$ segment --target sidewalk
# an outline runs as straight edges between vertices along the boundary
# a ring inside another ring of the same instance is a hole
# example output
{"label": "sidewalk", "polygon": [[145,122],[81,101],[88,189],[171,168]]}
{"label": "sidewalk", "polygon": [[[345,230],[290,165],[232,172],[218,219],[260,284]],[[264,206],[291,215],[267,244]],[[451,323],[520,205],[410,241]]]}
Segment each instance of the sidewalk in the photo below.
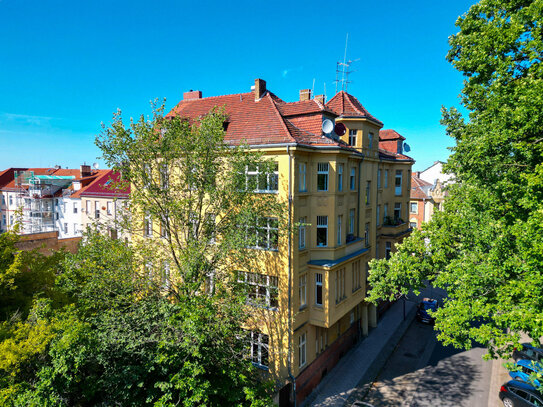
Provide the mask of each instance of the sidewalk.
{"label": "sidewalk", "polygon": [[[378,322],[377,327],[371,330],[368,336],[347,353],[301,405],[302,407],[311,406],[319,407],[344,406],[351,397],[351,402],[364,394],[380,371],[415,317],[417,304],[420,298],[430,295],[430,289],[426,289],[418,296],[412,295],[405,303],[405,321],[403,311],[403,300],[398,300],[383,316]],[[433,295],[437,295],[434,288]]]}

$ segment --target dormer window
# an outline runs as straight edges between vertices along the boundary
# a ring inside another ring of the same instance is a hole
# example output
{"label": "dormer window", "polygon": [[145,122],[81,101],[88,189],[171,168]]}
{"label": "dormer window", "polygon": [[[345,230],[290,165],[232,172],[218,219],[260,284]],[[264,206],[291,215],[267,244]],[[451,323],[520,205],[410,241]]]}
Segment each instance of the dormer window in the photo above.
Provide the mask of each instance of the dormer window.
{"label": "dormer window", "polygon": [[357,130],[349,130],[349,146],[356,146]]}
{"label": "dormer window", "polygon": [[397,152],[398,154],[402,154],[403,152],[403,145],[402,140],[398,140],[397,143]]}

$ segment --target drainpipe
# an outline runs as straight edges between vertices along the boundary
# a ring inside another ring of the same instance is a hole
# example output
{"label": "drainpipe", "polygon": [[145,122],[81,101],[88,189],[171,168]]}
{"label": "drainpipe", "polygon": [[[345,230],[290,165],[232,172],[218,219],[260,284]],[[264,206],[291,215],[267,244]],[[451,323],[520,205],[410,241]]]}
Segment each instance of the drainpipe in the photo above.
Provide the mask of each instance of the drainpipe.
{"label": "drainpipe", "polygon": [[296,384],[295,379],[292,373],[292,298],[292,229],[291,231],[292,223],[292,158],[290,151],[290,146],[287,145],[287,152],[289,160],[288,191],[288,270],[288,332],[289,340],[287,360],[289,380],[291,380],[294,405],[296,407]]}

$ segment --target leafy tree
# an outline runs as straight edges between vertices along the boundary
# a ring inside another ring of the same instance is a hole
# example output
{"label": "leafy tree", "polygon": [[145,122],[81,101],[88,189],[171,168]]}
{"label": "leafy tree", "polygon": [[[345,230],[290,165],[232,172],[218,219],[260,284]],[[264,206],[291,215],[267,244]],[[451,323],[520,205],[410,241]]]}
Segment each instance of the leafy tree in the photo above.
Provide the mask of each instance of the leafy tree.
{"label": "leafy tree", "polygon": [[86,238],[78,253],[67,255],[62,274],[57,278],[57,288],[72,299],[72,303],[60,309],[53,309],[47,300],[37,301],[27,320],[12,325],[9,337],[0,342],[0,367],[1,377],[0,400],[5,405],[76,405],[154,405],[158,406],[191,405],[270,405],[266,385],[261,384],[252,364],[245,358],[246,348],[239,327],[239,316],[244,303],[221,298],[226,305],[219,307],[217,297],[201,296],[184,296],[181,301],[172,302],[142,276],[135,264],[132,249],[121,242],[92,232]]}
{"label": "leafy tree", "polygon": [[[131,184],[129,220],[126,225],[134,237],[133,242],[139,261],[156,270],[164,267],[164,261],[169,263],[169,276],[163,274],[162,281],[172,295],[193,295],[200,292],[206,279],[213,278],[217,283],[225,279],[233,264],[246,264],[256,257],[256,252],[246,248],[257,246],[257,230],[263,217],[273,217],[276,226],[281,220],[281,207],[274,194],[254,194],[255,190],[277,189],[278,180],[273,171],[276,164],[245,146],[226,143],[224,137],[228,118],[221,109],[216,109],[195,121],[176,116],[163,117],[164,106],[155,107],[151,118],[142,117],[126,126],[120,112],[116,113],[111,127],[104,129],[96,142],[109,166],[122,173],[123,181]],[[246,169],[258,170],[258,175],[246,178]],[[272,236],[271,245],[278,245],[278,236]],[[155,238],[140,238],[151,235]]]}
{"label": "leafy tree", "polygon": [[448,298],[436,314],[438,338],[446,344],[469,348],[476,342],[486,345],[490,356],[508,356],[524,332],[537,341],[543,334],[543,142],[543,0],[482,0],[457,20],[458,33],[450,37],[451,48],[446,58],[465,76],[462,103],[469,112],[468,121],[455,109],[443,109],[443,124],[447,126],[447,133],[457,142],[444,169],[455,175],[455,183],[448,187],[449,195],[442,212],[435,213],[432,221],[402,243],[389,261],[372,261],[369,280],[372,288],[369,299],[392,298],[398,293],[407,294],[409,290],[422,288],[426,280],[448,290]]}

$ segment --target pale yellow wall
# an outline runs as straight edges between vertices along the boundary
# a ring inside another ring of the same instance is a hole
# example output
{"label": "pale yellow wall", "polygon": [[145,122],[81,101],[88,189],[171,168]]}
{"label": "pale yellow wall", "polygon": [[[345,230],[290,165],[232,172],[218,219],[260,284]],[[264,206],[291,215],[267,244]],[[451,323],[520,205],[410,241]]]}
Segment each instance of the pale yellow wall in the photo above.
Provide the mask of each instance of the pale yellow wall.
{"label": "pale yellow wall", "polygon": [[[119,229],[118,224],[120,222],[123,211],[122,209],[126,203],[126,199],[93,197],[87,197],[81,196],[81,224],[84,229],[94,226],[98,226],[102,231],[107,232],[109,228]],[[129,232],[124,232],[122,233],[118,233],[118,238],[125,238],[129,237]],[[95,216],[96,208],[100,212],[98,220]],[[90,202],[90,213],[87,212],[87,202]],[[108,213],[108,202],[112,210]]]}

